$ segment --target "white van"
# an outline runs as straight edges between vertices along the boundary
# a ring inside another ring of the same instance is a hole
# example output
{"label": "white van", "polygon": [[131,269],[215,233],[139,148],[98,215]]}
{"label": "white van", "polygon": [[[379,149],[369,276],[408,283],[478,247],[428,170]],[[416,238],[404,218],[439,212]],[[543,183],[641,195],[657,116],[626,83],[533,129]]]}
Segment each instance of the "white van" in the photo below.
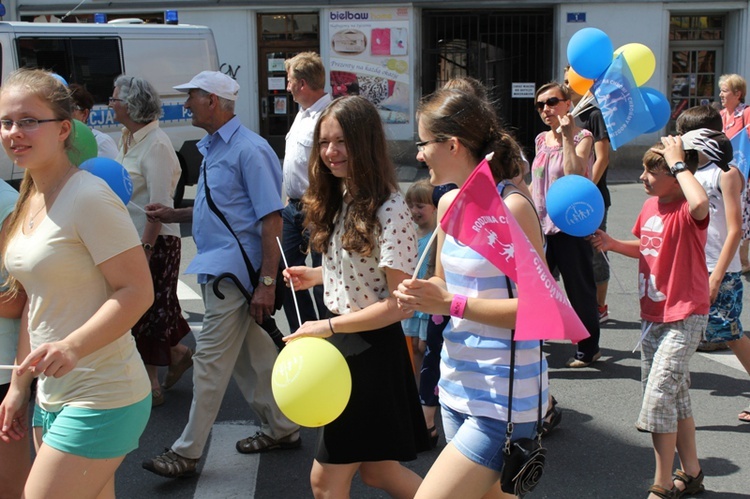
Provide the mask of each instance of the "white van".
{"label": "white van", "polygon": [[[196,183],[202,157],[194,145],[205,134],[203,130],[192,126],[190,113],[184,110],[185,94],[176,91],[171,87],[188,81],[199,72],[206,70],[218,70],[219,66],[217,51],[212,31],[206,27],[183,25],[40,23],[0,22],[0,59],[2,80],[16,68],[41,68],[53,71],[62,76],[70,83],[81,83],[94,95],[95,105],[90,115],[89,125],[119,140],[121,127],[114,119],[113,111],[108,108],[108,99],[111,95],[115,78],[122,74],[143,77],[153,84],[161,97],[163,109],[160,125],[171,139],[180,160],[183,172],[174,200],[181,200],[184,186]],[[23,170],[12,164],[4,153],[0,153],[0,178],[17,185],[23,176]]]}

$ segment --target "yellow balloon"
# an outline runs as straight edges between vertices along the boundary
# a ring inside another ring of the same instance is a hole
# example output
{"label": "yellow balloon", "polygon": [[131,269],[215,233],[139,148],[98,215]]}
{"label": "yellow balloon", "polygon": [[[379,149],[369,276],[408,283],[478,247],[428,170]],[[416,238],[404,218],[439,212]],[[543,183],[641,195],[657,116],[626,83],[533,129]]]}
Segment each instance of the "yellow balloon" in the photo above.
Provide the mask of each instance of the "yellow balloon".
{"label": "yellow balloon", "polygon": [[637,85],[641,86],[649,80],[655,71],[656,63],[655,57],[651,49],[644,45],[639,43],[629,43],[618,48],[614,53],[615,58],[622,53],[633,75]]}
{"label": "yellow balloon", "polygon": [[273,369],[271,382],[273,395],[281,411],[292,421],[302,426],[315,427],[326,425],[339,417],[348,403],[351,393],[351,374],[345,359],[335,346],[322,338],[305,337],[288,343],[278,356]]}

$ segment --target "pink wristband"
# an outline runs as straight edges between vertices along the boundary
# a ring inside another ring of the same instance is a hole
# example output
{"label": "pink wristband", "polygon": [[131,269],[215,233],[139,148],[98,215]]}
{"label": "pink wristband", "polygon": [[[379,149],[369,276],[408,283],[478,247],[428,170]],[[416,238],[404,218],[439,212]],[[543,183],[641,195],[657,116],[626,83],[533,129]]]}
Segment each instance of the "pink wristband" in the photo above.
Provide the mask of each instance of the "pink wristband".
{"label": "pink wristband", "polygon": [[467,297],[459,294],[455,294],[452,300],[450,308],[450,314],[452,317],[463,318],[465,309],[467,302]]}

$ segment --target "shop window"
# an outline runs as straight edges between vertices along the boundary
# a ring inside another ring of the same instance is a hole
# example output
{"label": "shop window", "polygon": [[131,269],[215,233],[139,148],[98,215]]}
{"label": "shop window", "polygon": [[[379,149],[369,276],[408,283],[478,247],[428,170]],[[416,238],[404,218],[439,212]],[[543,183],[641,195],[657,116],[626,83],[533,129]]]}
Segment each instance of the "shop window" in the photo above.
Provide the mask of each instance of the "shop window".
{"label": "shop window", "polygon": [[270,42],[279,41],[283,42],[294,41],[317,41],[319,37],[319,17],[317,13],[314,14],[264,14],[259,16],[259,27],[261,42]]}
{"label": "shop window", "polygon": [[707,15],[675,15],[670,17],[670,48],[671,60],[669,77],[670,95],[672,111],[667,130],[670,134],[676,131],[675,121],[685,109],[699,105],[706,105],[717,102],[718,90],[718,80],[723,68],[722,60],[725,24],[723,16]]}
{"label": "shop window", "polygon": [[698,16],[676,15],[670,17],[670,28],[669,37],[670,41],[707,40],[724,40],[724,20],[723,16]]}

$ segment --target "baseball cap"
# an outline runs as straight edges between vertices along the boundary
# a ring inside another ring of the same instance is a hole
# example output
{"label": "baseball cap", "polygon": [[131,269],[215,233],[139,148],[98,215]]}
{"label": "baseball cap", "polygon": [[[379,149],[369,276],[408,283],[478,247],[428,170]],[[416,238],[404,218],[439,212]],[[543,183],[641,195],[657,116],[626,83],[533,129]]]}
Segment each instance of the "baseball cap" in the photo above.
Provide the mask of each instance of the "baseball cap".
{"label": "baseball cap", "polygon": [[238,99],[239,84],[233,79],[227,75],[217,71],[203,71],[194,77],[187,83],[172,87],[181,92],[187,92],[192,89],[199,89],[216,95],[225,99],[234,101]]}

